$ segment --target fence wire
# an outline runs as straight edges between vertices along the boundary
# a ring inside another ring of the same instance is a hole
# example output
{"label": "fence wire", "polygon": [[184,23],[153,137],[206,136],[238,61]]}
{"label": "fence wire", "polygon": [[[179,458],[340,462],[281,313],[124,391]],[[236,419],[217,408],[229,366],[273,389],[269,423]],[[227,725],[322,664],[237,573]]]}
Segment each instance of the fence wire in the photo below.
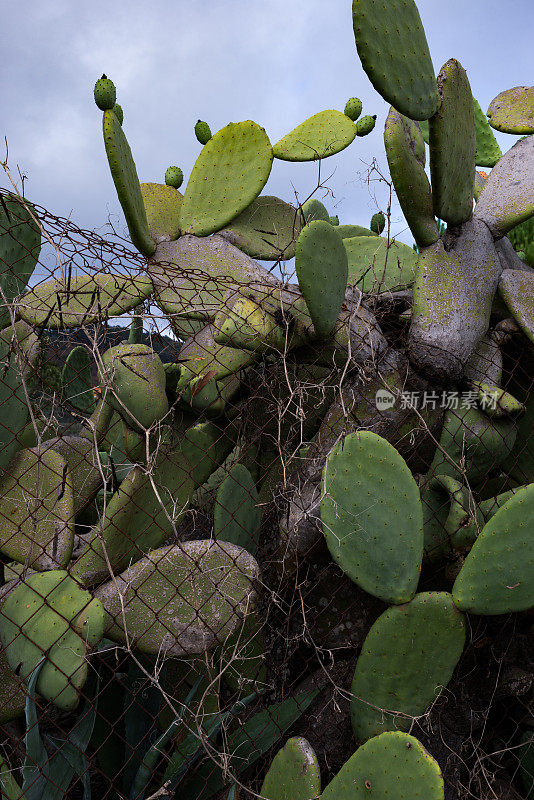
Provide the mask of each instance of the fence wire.
{"label": "fence wire", "polygon": [[[167,262],[149,268],[156,290],[146,291],[147,261],[111,230],[100,236],[34,205],[44,245],[25,294],[5,296],[19,265],[3,257],[0,407],[2,470],[0,481],[0,741],[1,790],[7,798],[242,798],[257,797],[274,754],[292,737],[305,737],[317,755],[324,787],[358,748],[350,718],[351,687],[357,659],[371,627],[389,605],[353,583],[333,559],[325,543],[321,521],[322,475],[326,454],[347,434],[368,429],[387,439],[404,458],[421,491],[426,539],[418,591],[449,591],[484,520],[476,510],[492,499],[532,480],[533,451],[533,348],[502,309],[496,307],[490,335],[476,367],[480,375],[502,371],[500,386],[525,406],[522,415],[502,416],[492,396],[483,410],[475,372],[461,386],[432,387],[412,369],[404,352],[412,305],[410,290],[362,295],[356,286],[347,292],[344,323],[333,345],[320,345],[304,337],[293,313],[299,286],[275,277],[240,283],[222,271],[218,276]],[[409,720],[408,728],[440,763],[447,798],[519,798],[528,796],[527,752],[534,728],[532,617],[527,613],[467,617],[467,642],[452,677],[422,715]],[[217,344],[222,308],[227,329],[235,330],[249,350]],[[269,347],[255,340],[260,309]],[[3,211],[11,220],[10,193],[2,191]],[[20,246],[19,223],[13,217],[12,239]],[[237,317],[236,302],[251,312]]]}

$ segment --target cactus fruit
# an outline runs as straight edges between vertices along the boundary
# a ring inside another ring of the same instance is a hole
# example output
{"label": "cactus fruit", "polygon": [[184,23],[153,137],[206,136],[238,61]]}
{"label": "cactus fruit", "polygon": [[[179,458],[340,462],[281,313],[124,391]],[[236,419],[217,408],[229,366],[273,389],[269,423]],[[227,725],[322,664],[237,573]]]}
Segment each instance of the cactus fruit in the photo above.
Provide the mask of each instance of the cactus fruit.
{"label": "cactus fruit", "polygon": [[115,579],[97,589],[94,595],[102,601],[106,614],[106,636],[122,643],[133,637],[137,649],[147,653],[176,655],[180,657],[201,654],[223,641],[235,630],[241,618],[252,610],[255,595],[253,584],[258,575],[258,566],[253,557],[237,546],[227,543],[205,540],[187,542],[154,550]]}
{"label": "cactus fruit", "polygon": [[355,138],[356,130],[351,120],[342,113],[336,110],[325,110],[314,115],[299,125],[280,140],[273,146],[274,157],[282,160],[302,162],[326,158],[340,152],[350,145]]}
{"label": "cactus fruit", "polygon": [[73,348],[68,355],[61,373],[61,380],[64,398],[77,410],[85,414],[91,414],[94,409],[95,402],[92,390],[91,365],[91,359],[85,347],[79,346]]}
{"label": "cactus fruit", "polygon": [[528,136],[517,141],[501,158],[491,172],[480,195],[474,211],[474,216],[484,222],[489,228],[494,238],[500,238],[517,225],[534,215],[534,182],[532,178],[534,167],[534,136]]}
{"label": "cactus fruit", "polygon": [[120,125],[122,126],[124,117],[124,115],[122,107],[117,103],[115,103],[112,109],[112,110],[115,114],[118,120]]}
{"label": "cactus fruit", "polygon": [[378,212],[372,216],[370,226],[371,231],[376,234],[380,235],[384,229],[385,225],[385,217],[382,212]]}
{"label": "cactus fruit", "polygon": [[348,99],[344,109],[344,114],[349,117],[352,121],[356,121],[360,115],[362,111],[362,101],[355,97]]}
{"label": "cactus fruit", "polygon": [[258,549],[258,544],[261,522],[261,511],[258,506],[259,497],[249,470],[241,464],[237,463],[233,465],[218,490],[214,508],[214,535],[217,540],[229,542],[245,549],[255,555]]}
{"label": "cactus fruit", "polygon": [[517,134],[534,134],[534,87],[520,86],[500,92],[491,102],[487,112],[489,123],[493,128],[504,133]]}
{"label": "cactus fruit", "polygon": [[265,130],[251,120],[229,124],[217,132],[204,147],[196,161],[189,178],[181,208],[181,233],[190,233],[199,236],[206,236],[220,230],[241,213],[260,194],[270,174],[273,157],[273,151]]}
{"label": "cactus fruit", "polygon": [[9,306],[24,290],[33,272],[39,256],[41,247],[41,233],[38,225],[34,218],[35,212],[27,200],[8,195],[2,198],[0,209],[0,330],[10,324]]}
{"label": "cactus fruit", "polygon": [[391,108],[385,124],[384,141],[390,172],[401,208],[418,247],[427,247],[438,240],[438,231],[434,215],[430,185],[424,168],[425,162],[425,151],[420,130],[416,123],[399,114],[395,109]]}
{"label": "cactus fruit", "polygon": [[105,321],[111,317],[118,316],[143,302],[153,292],[152,282],[146,277],[132,277],[121,275],[96,274],[91,276],[83,275],[73,277],[66,285],[60,281],[51,280],[34,287],[22,297],[17,305],[17,312],[22,319],[34,326],[61,329],[78,327],[98,321]]}
{"label": "cactus fruit", "polygon": [[444,782],[438,763],[414,736],[400,732],[386,732],[368,741],[357,749],[322,793],[321,800],[387,800],[412,800],[419,795],[427,800],[444,800]]}
{"label": "cactus fruit", "polygon": [[259,196],[248,207],[225,228],[220,231],[220,235],[252,258],[271,261],[288,260],[294,257],[297,239],[301,229],[300,215],[294,207],[274,196]]}
{"label": "cactus fruit", "polygon": [[147,219],[148,226],[152,239],[156,242],[177,240],[180,235],[180,211],[183,198],[180,192],[171,186],[153,183],[142,183],[140,187]]}
{"label": "cactus fruit", "polygon": [[437,81],[441,102],[439,109],[429,120],[430,166],[432,189],[432,201],[435,216],[454,227],[470,219],[473,212],[473,177],[475,166],[476,144],[473,98],[466,72],[457,60],[451,58],[442,68],[438,76]]}
{"label": "cactus fruit", "polygon": [[355,735],[362,742],[387,730],[404,730],[410,728],[414,717],[422,715],[436,698],[438,692],[447,685],[464,648],[466,623],[463,615],[456,607],[450,594],[443,592],[427,592],[418,594],[407,604],[387,609],[372,626],[367,636],[358,659],[352,684],[351,717]]}
{"label": "cactus fruit", "polygon": [[182,169],[176,166],[169,166],[165,173],[165,184],[171,186],[176,189],[179,189],[183,182],[183,173]]}
{"label": "cactus fruit", "polygon": [[[114,109],[116,102],[116,89],[114,84],[104,73],[101,78],[96,81],[94,89],[94,97],[97,107],[102,111]],[[120,120],[120,124],[122,124],[122,120]]]}
{"label": "cactus fruit", "polygon": [[149,257],[154,253],[155,243],[150,235],[136,168],[129,145],[116,114],[110,109],[103,112],[103,135],[106,152],[111,173],[115,186],[126,220],[133,245],[144,255]]}
{"label": "cactus fruit", "polygon": [[326,208],[321,201],[315,198],[310,198],[302,204],[301,209],[302,215],[306,224],[308,224],[314,220],[322,220],[326,222],[330,222],[330,216]]}
{"label": "cactus fruit", "polygon": [[494,615],[529,609],[534,606],[534,587],[532,579],[534,567],[534,554],[532,528],[534,501],[534,483],[517,491],[489,520],[476,540],[454,583],[452,594],[457,608],[476,614]]}
{"label": "cactus fruit", "polygon": [[132,428],[148,429],[164,418],[169,409],[167,397],[165,392],[166,380],[164,367],[158,355],[147,345],[126,343],[112,348],[104,353],[99,369],[102,392],[109,386],[108,401]]}
{"label": "cactus fruit", "polygon": [[0,478],[0,518],[1,522],[0,551],[11,559],[38,569],[57,569],[67,565],[72,552],[74,529],[74,505],[72,484],[65,458],[51,450],[41,453],[36,449],[28,449],[16,454]]}
{"label": "cactus fruit", "polygon": [[212,138],[212,134],[208,123],[199,119],[195,125],[194,129],[195,135],[199,143],[203,145],[206,145],[208,141]]}
{"label": "cactus fruit", "polygon": [[377,92],[400,113],[414,120],[427,120],[437,111],[440,101],[428,45],[417,7],[413,0],[395,0],[385,6],[377,0],[353,0],[352,9],[355,42],[362,66]]}
{"label": "cactus fruit", "polygon": [[334,216],[330,216],[329,219],[330,224],[336,227],[340,226],[339,225],[339,217],[336,215],[332,215]]}
{"label": "cactus fruit", "polygon": [[46,660],[40,672],[37,684],[38,693],[63,710],[70,711],[76,707],[88,673],[87,652],[89,647],[97,645],[102,636],[104,624],[104,612],[101,603],[76,584],[65,571],[52,570],[47,572],[30,574],[9,593],[0,611],[0,634],[10,666],[27,682],[44,654]]}
{"label": "cactus fruit", "polygon": [[329,223],[321,220],[314,220],[304,227],[297,241],[295,261],[295,267],[300,287],[312,320],[317,335],[322,338],[326,338],[332,333],[344,300],[347,285],[348,269],[347,253],[337,232]]}
{"label": "cactus fruit", "polygon": [[348,436],[334,447],[326,461],[322,478],[321,520],[327,545],[333,558],[350,578],[367,592],[387,602],[398,604],[408,602],[416,592],[423,549],[423,518],[418,488],[403,458],[386,440],[369,431],[362,431]]}
{"label": "cactus fruit", "polygon": [[373,235],[369,236],[360,235],[353,238],[342,239],[348,258],[348,283],[357,285],[360,290],[367,293],[376,293],[404,288],[413,283],[417,261],[417,255],[413,249],[402,243]]}
{"label": "cactus fruit", "polygon": [[287,741],[286,745],[276,754],[264,779],[260,792],[260,796],[269,800],[308,800],[319,796],[321,786],[320,769],[316,754],[307,740],[301,737],[293,737]]}
{"label": "cactus fruit", "polygon": [[357,121],[356,126],[356,135],[362,137],[367,135],[372,132],[375,126],[376,122],[376,115],[371,116],[367,115],[362,117]]}

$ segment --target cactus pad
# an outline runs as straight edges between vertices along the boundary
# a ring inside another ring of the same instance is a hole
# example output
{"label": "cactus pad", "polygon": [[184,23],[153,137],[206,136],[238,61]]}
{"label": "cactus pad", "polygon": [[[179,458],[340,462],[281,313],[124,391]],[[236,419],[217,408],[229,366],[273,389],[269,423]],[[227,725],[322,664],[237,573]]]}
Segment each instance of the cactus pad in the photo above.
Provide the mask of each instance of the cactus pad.
{"label": "cactus pad", "polygon": [[343,225],[339,225],[336,229],[336,231],[341,237],[343,239],[353,238],[357,236],[377,236],[374,232],[369,229],[363,226],[348,224]]}
{"label": "cactus pad", "polygon": [[357,749],[322,793],[321,800],[398,800],[414,800],[418,795],[425,800],[444,800],[444,784],[439,765],[417,739],[410,735],[400,732],[387,732],[370,740]]}
{"label": "cactus pad", "polygon": [[410,359],[420,369],[440,382],[458,379],[478,343],[488,330],[492,303],[501,270],[501,266],[488,228],[476,218],[463,224],[458,236],[441,238],[420,252],[414,289],[414,310],[409,336]]}
{"label": "cactus pad", "polygon": [[325,110],[314,115],[299,125],[280,140],[273,147],[273,153],[276,158],[287,161],[311,161],[328,157],[340,152],[350,145],[356,136],[356,127],[349,117],[337,110]]}
{"label": "cactus pad", "polygon": [[494,167],[502,155],[501,150],[484,114],[481,109],[477,100],[473,96],[476,140],[476,165],[484,167]]}
{"label": "cactus pad", "polygon": [[417,7],[413,0],[390,0],[387,5],[377,0],[353,0],[352,9],[354,34],[358,52],[363,68],[377,92],[400,113],[414,120],[426,120],[436,112],[440,102],[433,67],[425,34]]}
{"label": "cactus pad", "polygon": [[259,507],[259,497],[249,470],[241,464],[237,463],[233,465],[218,491],[214,508],[214,535],[217,540],[229,542],[242,547],[254,555],[257,552],[261,521],[261,511]]}
{"label": "cactus pad", "polygon": [[429,121],[430,165],[432,188],[432,200],[435,215],[453,227],[467,221],[473,214],[473,175],[475,167],[476,143],[473,99],[466,71],[456,59],[450,59],[441,69],[437,80],[441,103],[436,113]]}
{"label": "cactus pad", "polygon": [[355,735],[362,742],[387,730],[401,730],[410,728],[414,717],[422,715],[449,681],[463,650],[465,639],[465,617],[455,606],[451,595],[444,592],[424,592],[416,595],[412,601],[402,606],[390,608],[382,614],[370,629],[359,656],[352,685],[351,716]]}
{"label": "cactus pad", "polygon": [[294,257],[295,253],[296,241],[301,229],[300,215],[294,207],[276,197],[270,196],[259,196],[237,217],[227,227],[220,231],[220,235],[251,257],[258,259],[271,261],[288,260]]}
{"label": "cactus pad", "polygon": [[11,461],[8,468],[0,475],[0,550],[11,559],[41,569],[56,569],[67,564],[72,553],[74,512],[73,490],[65,459],[57,453],[51,450],[39,454],[36,449],[21,450]]}
{"label": "cactus pad", "polygon": [[253,557],[237,546],[228,543],[203,540],[153,550],[147,556],[109,583],[99,588],[95,594],[102,602],[107,613],[106,636],[122,643],[133,638],[137,649],[147,653],[183,656],[200,654],[221,643],[235,630],[241,618],[251,611],[254,599],[253,581],[258,577],[258,566]]}
{"label": "cactus pad", "polygon": [[199,236],[206,236],[223,228],[236,217],[260,194],[270,174],[273,157],[273,151],[264,129],[251,120],[229,124],[217,132],[202,149],[190,175],[181,208],[181,228],[183,233],[189,233]]}
{"label": "cactus pad", "polygon": [[132,243],[144,256],[151,256],[155,249],[155,243],[150,235],[136,168],[128,142],[117,117],[112,110],[105,110],[103,114],[103,133],[106,152],[111,173],[115,186],[126,220]]}
{"label": "cactus pad", "polygon": [[502,92],[495,97],[490,104],[487,113],[491,127],[501,132],[513,134],[534,134],[534,87],[520,86]]}
{"label": "cactus pad", "polygon": [[165,417],[169,408],[165,391],[166,379],[164,367],[158,355],[147,345],[126,343],[109,349],[103,354],[100,375],[102,392],[109,386],[108,400],[114,408],[132,428],[147,429]]}
{"label": "cactus pad", "polygon": [[347,284],[348,268],[347,254],[341,238],[334,227],[327,222],[317,220],[311,222],[303,228],[297,242],[295,261],[295,267],[300,287],[316,331],[319,337],[327,338],[333,330],[343,303]]}
{"label": "cactus pad", "polygon": [[413,283],[418,256],[412,248],[400,242],[388,240],[384,237],[362,235],[352,238],[345,238],[343,241],[348,257],[349,272],[348,283],[357,285],[360,291],[373,293],[403,288]]}
{"label": "cactus pad", "polygon": [[385,215],[381,212],[373,214],[371,219],[370,228],[372,232],[378,236],[382,233],[385,227]]}
{"label": "cactus pad", "polygon": [[77,346],[72,349],[68,355],[61,373],[61,381],[64,398],[78,411],[89,414],[94,410],[95,402],[92,390],[91,365],[91,359],[86,348],[82,346]]}
{"label": "cactus pad", "polygon": [[183,197],[181,193],[172,186],[154,183],[142,183],[140,187],[151,237],[156,242],[163,240],[176,240],[180,234],[180,210]]}
{"label": "cactus pad", "polygon": [[72,277],[67,286],[60,281],[51,280],[36,286],[23,296],[17,306],[18,315],[30,324],[34,326],[60,329],[78,327],[120,315],[143,302],[152,292],[152,282],[147,278],[133,278],[122,275],[97,274],[92,276],[84,275]]}
{"label": "cactus pad", "polygon": [[534,183],[532,176],[534,169],[534,136],[528,136],[515,143],[513,147],[504,154],[491,172],[480,195],[473,214],[487,225],[495,238],[500,238],[517,225],[534,215]]}
{"label": "cactus pad", "polygon": [[424,167],[425,157],[424,144],[420,130],[416,123],[399,114],[395,109],[391,108],[385,124],[384,141],[388,163],[395,190],[404,215],[416,242],[420,248],[433,244],[438,238],[438,231],[434,216],[430,186]]}
{"label": "cactus pad", "polygon": [[10,323],[10,316],[5,303],[10,303],[24,290],[33,272],[39,256],[41,247],[41,232],[30,212],[35,213],[27,201],[22,201],[14,197],[2,197],[0,211],[0,330]]}
{"label": "cactus pad", "polygon": [[452,592],[456,606],[462,610],[484,615],[495,615],[530,609],[534,606],[534,533],[533,529],[534,509],[534,484],[517,491],[489,520],[476,540],[455,582]]}
{"label": "cactus pad", "polygon": [[260,796],[269,800],[310,800],[320,794],[321,783],[319,763],[316,754],[307,740],[301,737],[295,737],[288,740],[285,746],[276,754],[266,775],[260,790]]}
{"label": "cactus pad", "polygon": [[403,458],[386,440],[368,430],[348,436],[332,450],[325,464],[322,480],[321,519],[326,542],[334,559],[351,579],[367,592],[390,603],[405,603],[413,597],[417,588],[423,548],[423,520],[418,488]]}
{"label": "cactus pad", "polygon": [[65,711],[70,711],[77,707],[80,691],[88,675],[87,652],[89,646],[95,646],[102,638],[104,623],[104,613],[101,603],[80,587],[62,570],[30,574],[8,596],[0,611],[0,634],[10,666],[27,682],[42,657],[46,654],[46,661],[41,670],[37,684],[37,693]]}
{"label": "cactus pad", "polygon": [[301,211],[306,224],[314,220],[322,220],[326,222],[330,221],[329,213],[323,203],[316,198],[311,197],[301,205]]}
{"label": "cactus pad", "polygon": [[38,340],[30,327],[24,321],[19,321],[0,332],[0,368],[1,372],[0,387],[0,469],[8,466],[14,454],[24,446],[23,432],[29,418],[29,409],[26,399],[24,383],[37,360],[39,352]]}
{"label": "cactus pad", "polygon": [[534,343],[534,273],[518,270],[504,270],[501,275],[499,283],[499,293],[504,300],[510,312],[528,338]]}

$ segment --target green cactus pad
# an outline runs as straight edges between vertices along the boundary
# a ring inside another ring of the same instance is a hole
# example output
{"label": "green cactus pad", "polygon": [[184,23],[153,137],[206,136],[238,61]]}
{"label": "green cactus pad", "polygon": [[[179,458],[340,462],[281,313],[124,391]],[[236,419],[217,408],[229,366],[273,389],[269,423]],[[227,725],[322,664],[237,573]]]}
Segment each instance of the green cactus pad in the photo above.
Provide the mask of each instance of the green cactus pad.
{"label": "green cactus pad", "polygon": [[102,637],[104,625],[104,611],[100,602],[92,597],[90,593],[80,588],[63,570],[54,570],[28,575],[8,596],[0,611],[0,634],[10,666],[27,682],[43,655],[47,657],[37,680],[37,690],[40,695],[65,711],[72,711],[78,704],[80,693],[88,674],[87,654],[89,646],[95,646]]}
{"label": "green cactus pad", "polygon": [[444,783],[439,765],[417,739],[410,735],[400,732],[386,732],[368,741],[357,750],[322,793],[321,800],[398,800],[414,800],[418,796],[427,800],[444,800]]}
{"label": "green cactus pad", "polygon": [[534,183],[532,176],[534,169],[534,136],[528,136],[515,143],[513,147],[504,154],[491,172],[480,195],[473,214],[487,225],[495,238],[500,238],[517,225],[534,215]]}
{"label": "green cactus pad", "polygon": [[229,375],[236,373],[257,359],[260,355],[250,351],[244,351],[216,343],[214,339],[214,334],[217,330],[214,325],[207,325],[200,332],[190,339],[182,346],[178,359],[181,369],[181,375],[177,387],[177,391],[183,391],[190,382],[197,377],[219,380]]}
{"label": "green cactus pad", "polygon": [[417,7],[413,0],[393,0],[386,5],[376,0],[353,0],[352,8],[354,35],[359,56],[364,70],[378,93],[400,113],[414,120],[426,120],[436,112],[440,103],[433,67],[425,34]]}
{"label": "green cactus pad", "polygon": [[273,147],[273,153],[275,157],[281,160],[297,162],[311,161],[328,157],[340,152],[350,145],[356,136],[356,127],[350,118],[338,110],[325,110],[314,115],[303,122],[277,142]]}
{"label": "green cactus pad", "polygon": [[414,289],[414,308],[408,343],[410,359],[421,371],[442,383],[458,380],[478,343],[488,330],[493,299],[502,268],[488,227],[475,218],[463,224],[458,235],[444,240],[440,239],[420,252]]}
{"label": "green cactus pad", "polygon": [[534,485],[529,485],[516,492],[489,520],[476,540],[454,584],[452,592],[455,604],[459,609],[482,615],[495,615],[530,609],[534,606],[534,532],[533,528],[534,510]]}
{"label": "green cactus pad", "polygon": [[108,401],[112,406],[132,428],[147,429],[164,418],[169,408],[165,390],[166,382],[165,370],[159,356],[147,345],[126,343],[107,350],[102,357],[102,362],[99,366],[100,380],[102,392],[109,386]]}
{"label": "green cactus pad", "polygon": [[356,225],[347,224],[345,225],[340,225],[336,228],[336,232],[340,235],[342,239],[346,239],[353,238],[357,236],[377,236],[374,232],[369,229],[362,226]]}
{"label": "green cactus pad", "polygon": [[334,447],[326,461],[322,478],[321,520],[327,545],[334,559],[351,579],[367,592],[388,602],[397,604],[409,601],[416,592],[423,549],[423,518],[418,488],[403,458],[386,440],[368,430],[348,436]]}
{"label": "green cactus pad", "polygon": [[183,195],[173,187],[165,184],[149,183],[141,183],[140,187],[151,237],[156,242],[163,240],[176,240],[180,234],[180,212]]}
{"label": "green cactus pad", "polygon": [[510,312],[530,341],[534,342],[534,273],[518,270],[504,270],[501,275],[499,283],[499,292]]}
{"label": "green cactus pad", "polygon": [[94,446],[94,442],[80,436],[65,435],[49,439],[40,445],[39,451],[52,450],[64,458],[68,466],[70,481],[72,485],[74,502],[73,515],[76,516],[92,500],[102,484],[102,476]]}
{"label": "green cactus pad", "polygon": [[534,134],[534,87],[520,86],[499,93],[490,104],[487,113],[491,127],[501,132],[513,134]]}
{"label": "green cactus pad", "polygon": [[502,155],[501,150],[484,114],[481,109],[477,100],[473,97],[475,123],[476,143],[476,165],[483,167],[494,167]]}
{"label": "green cactus pad", "polygon": [[183,182],[183,173],[182,169],[176,166],[171,166],[166,170],[165,177],[165,184],[174,187],[175,189],[179,189]]}
{"label": "green cactus pad", "polygon": [[112,80],[110,80],[104,73],[101,78],[96,81],[94,89],[94,96],[95,102],[98,108],[103,111],[113,109],[116,102],[116,88]]}
{"label": "green cactus pad", "polygon": [[220,231],[220,235],[251,257],[258,259],[271,261],[286,260],[293,258],[295,254],[296,242],[302,226],[300,216],[295,208],[276,197],[270,196],[259,196],[248,207],[225,228]]}
{"label": "green cactus pad", "polygon": [[302,204],[301,211],[306,224],[308,224],[314,220],[322,220],[326,222],[330,222],[330,216],[326,208],[322,202],[316,198],[310,198]]}
{"label": "green cactus pad", "polygon": [[208,141],[212,138],[211,130],[207,122],[203,121],[199,119],[195,125],[194,129],[195,135],[200,144],[206,145]]}
{"label": "green cactus pad", "polygon": [[316,754],[307,740],[301,737],[293,737],[287,741],[286,745],[276,754],[266,775],[259,793],[265,800],[309,800],[319,796],[321,787],[321,780],[319,764]]}
{"label": "green cactus pad", "polygon": [[478,202],[479,197],[484,187],[486,179],[484,177],[479,171],[475,171],[473,193],[475,202]]}
{"label": "green cactus pad", "polygon": [[451,476],[437,475],[429,481],[421,496],[423,511],[424,539],[424,549],[425,557],[432,563],[440,562],[452,554],[452,545],[451,536],[455,533],[459,526],[469,521],[470,504],[467,489]]}
{"label": "green cactus pad", "polygon": [[451,595],[444,592],[426,592],[418,594],[408,604],[390,608],[382,614],[370,629],[358,659],[352,684],[351,717],[356,738],[363,742],[387,730],[406,730],[410,728],[414,717],[422,715],[449,681],[463,650],[465,639],[465,617],[455,606]]}
{"label": "green cactus pad", "polygon": [[265,655],[266,647],[263,634],[261,619],[255,611],[247,615],[241,624],[225,642],[221,650],[221,671],[227,684],[233,691],[248,693],[254,689],[261,692],[266,686],[267,672],[265,662]]}
{"label": "green cactus pad", "polygon": [[74,513],[73,489],[65,458],[51,450],[39,454],[35,448],[18,452],[0,476],[0,551],[11,559],[41,569],[56,569],[67,564],[72,553]]}
{"label": "green cactus pad", "polygon": [[124,115],[122,107],[117,103],[115,103],[112,109],[112,110],[115,114],[121,126],[122,126],[124,118]]}
{"label": "green cactus pad", "polygon": [[258,575],[258,565],[250,554],[238,547],[228,543],[204,540],[188,542],[151,551],[147,556],[116,578],[98,589],[95,594],[102,602],[107,613],[106,636],[119,642],[133,641],[135,648],[145,652],[162,655],[186,656],[203,653],[226,639],[237,627],[241,618],[252,610],[255,595],[253,585]]}
{"label": "green cactus pad", "polygon": [[412,248],[400,242],[388,240],[384,237],[362,235],[352,238],[342,240],[347,253],[349,269],[348,283],[357,285],[360,290],[367,293],[375,293],[408,287],[414,280],[418,256]]}
{"label": "green cactus pad", "polygon": [[509,393],[491,383],[483,382],[474,382],[470,385],[478,392],[478,403],[481,409],[489,416],[495,418],[512,415],[517,415],[524,412],[524,405]]}
{"label": "green cactus pad", "polygon": [[460,481],[465,478],[473,484],[480,480],[492,469],[502,463],[512,449],[516,436],[516,426],[512,420],[504,419],[492,419],[478,409],[463,403],[460,398],[457,409],[447,410],[439,444],[429,470],[429,475],[447,475]]}
{"label": "green cactus pad", "polygon": [[24,715],[27,693],[23,682],[14,672],[11,668],[7,659],[4,649],[0,647],[0,724],[4,724]]}
{"label": "green cactus pad", "polygon": [[92,276],[84,275],[72,277],[69,285],[56,280],[48,281],[33,288],[23,296],[17,306],[17,312],[22,319],[34,326],[61,329],[78,327],[121,315],[143,302],[152,292],[152,283],[149,278],[141,277],[134,278],[122,275],[97,274]]}
{"label": "green cactus pad", "polygon": [[132,155],[131,150],[118,118],[112,110],[105,110],[103,114],[103,133],[106,152],[111,173],[115,186],[126,220],[133,245],[145,256],[151,256],[155,249],[155,244],[150,234],[135,164]]}
{"label": "green cactus pad", "polygon": [[430,185],[424,168],[425,158],[424,144],[420,130],[416,123],[399,114],[395,109],[391,108],[385,124],[384,141],[390,173],[401,208],[416,242],[420,248],[433,244],[438,238],[438,231],[433,211]]}
{"label": "green cactus pad", "polygon": [[61,380],[64,398],[78,411],[89,414],[94,410],[95,402],[92,390],[91,365],[91,359],[86,348],[82,346],[77,346],[72,349],[68,355],[61,373]]}
{"label": "green cactus pad", "polygon": [[0,208],[0,329],[8,325],[11,321],[8,309],[6,305],[10,303],[23,292],[33,272],[40,254],[41,244],[41,233],[39,227],[32,217],[35,212],[30,204],[15,197],[3,196]]}
{"label": "green cactus pad", "polygon": [[348,261],[344,244],[336,229],[327,222],[317,219],[305,226],[299,236],[296,249],[295,266],[300,288],[311,316],[315,330],[319,337],[326,338],[332,333],[344,300],[347,285]]}
{"label": "green cactus pad", "polygon": [[358,120],[356,124],[356,135],[361,137],[367,135],[374,129],[376,121],[376,115],[373,116],[367,115]]}
{"label": "green cactus pad", "polygon": [[272,148],[264,129],[252,121],[248,120],[237,123],[230,123],[215,134],[203,148],[193,168],[186,189],[181,209],[181,228],[183,233],[189,233],[199,236],[206,236],[223,228],[243,211],[260,194],[270,174],[273,157]]}
{"label": "green cactus pad", "polygon": [[214,508],[214,535],[217,540],[229,542],[244,548],[254,555],[257,553],[261,522],[261,511],[258,506],[259,498],[253,479],[248,469],[241,464],[237,463],[233,465],[218,491]]}
{"label": "green cactus pad", "polygon": [[345,106],[344,110],[344,114],[349,117],[352,121],[356,121],[360,115],[362,110],[362,102],[359,98],[353,97],[348,100]]}
{"label": "green cactus pad", "polygon": [[339,219],[338,215],[334,215],[329,217],[329,221],[331,225],[336,226],[336,227],[339,226]]}
{"label": "green cactus pad", "polygon": [[384,214],[382,212],[378,212],[373,215],[371,219],[370,227],[372,232],[378,236],[382,233],[385,227],[385,222],[386,222]]}
{"label": "green cactus pad", "polygon": [[466,380],[474,382],[484,382],[493,384],[499,386],[502,380],[503,362],[502,352],[498,343],[490,336],[486,336],[481,339],[471,357],[467,363],[464,372],[464,376]]}
{"label": "green cactus pad", "polygon": [[457,60],[451,58],[442,68],[437,79],[441,103],[437,113],[429,119],[430,165],[432,188],[432,199],[435,216],[452,226],[456,226],[468,220],[473,214],[473,175],[475,167],[476,144],[474,106],[469,82],[465,70]]}
{"label": "green cactus pad", "polygon": [[26,396],[24,383],[31,375],[39,355],[39,343],[32,329],[24,321],[19,321],[0,332],[0,368],[1,372],[0,389],[0,470],[8,466],[15,453],[25,445],[23,433],[30,416]]}

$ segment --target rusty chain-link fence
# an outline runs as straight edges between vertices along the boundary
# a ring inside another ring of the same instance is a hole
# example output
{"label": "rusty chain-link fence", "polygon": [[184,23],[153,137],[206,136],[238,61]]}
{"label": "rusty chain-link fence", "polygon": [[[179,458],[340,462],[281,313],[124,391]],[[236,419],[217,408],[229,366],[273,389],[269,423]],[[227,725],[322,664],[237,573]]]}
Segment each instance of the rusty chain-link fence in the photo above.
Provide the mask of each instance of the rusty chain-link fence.
{"label": "rusty chain-link fence", "polygon": [[[352,683],[358,659],[371,628],[391,605],[350,577],[324,535],[320,500],[328,491],[322,477],[327,456],[344,438],[360,431],[372,431],[399,451],[419,489],[424,527],[424,549],[417,592],[449,592],[481,528],[516,488],[533,481],[534,350],[503,307],[495,306],[491,331],[463,385],[433,387],[411,367],[404,348],[411,312],[411,290],[366,294],[349,287],[337,336],[323,344],[305,337],[296,309],[299,287],[272,269],[267,280],[238,285],[233,277],[163,263],[150,268],[115,232],[96,234],[32,205],[43,245],[25,294],[11,291],[7,273],[18,268],[3,256],[0,406],[2,469],[0,488],[0,666],[1,794],[10,800],[52,798],[245,798],[258,796],[271,761],[290,737],[304,737],[314,749],[324,788],[361,744],[351,724]],[[532,615],[523,613],[465,616],[465,644],[448,682],[432,687],[432,700],[415,714],[391,703],[402,728],[418,738],[440,765],[447,798],[527,798],[528,750],[534,724]],[[1,202],[17,247],[19,223],[4,191]],[[402,675],[404,656],[384,641],[387,664]],[[519,404],[508,409],[500,394],[480,390],[489,377]],[[406,696],[426,680],[425,661],[407,679]],[[207,240],[223,260],[229,243],[214,235]],[[376,488],[361,512],[371,526]],[[240,347],[223,344],[218,329],[239,337]],[[397,472],[386,487],[397,504]],[[448,640],[435,658],[447,660]]]}

